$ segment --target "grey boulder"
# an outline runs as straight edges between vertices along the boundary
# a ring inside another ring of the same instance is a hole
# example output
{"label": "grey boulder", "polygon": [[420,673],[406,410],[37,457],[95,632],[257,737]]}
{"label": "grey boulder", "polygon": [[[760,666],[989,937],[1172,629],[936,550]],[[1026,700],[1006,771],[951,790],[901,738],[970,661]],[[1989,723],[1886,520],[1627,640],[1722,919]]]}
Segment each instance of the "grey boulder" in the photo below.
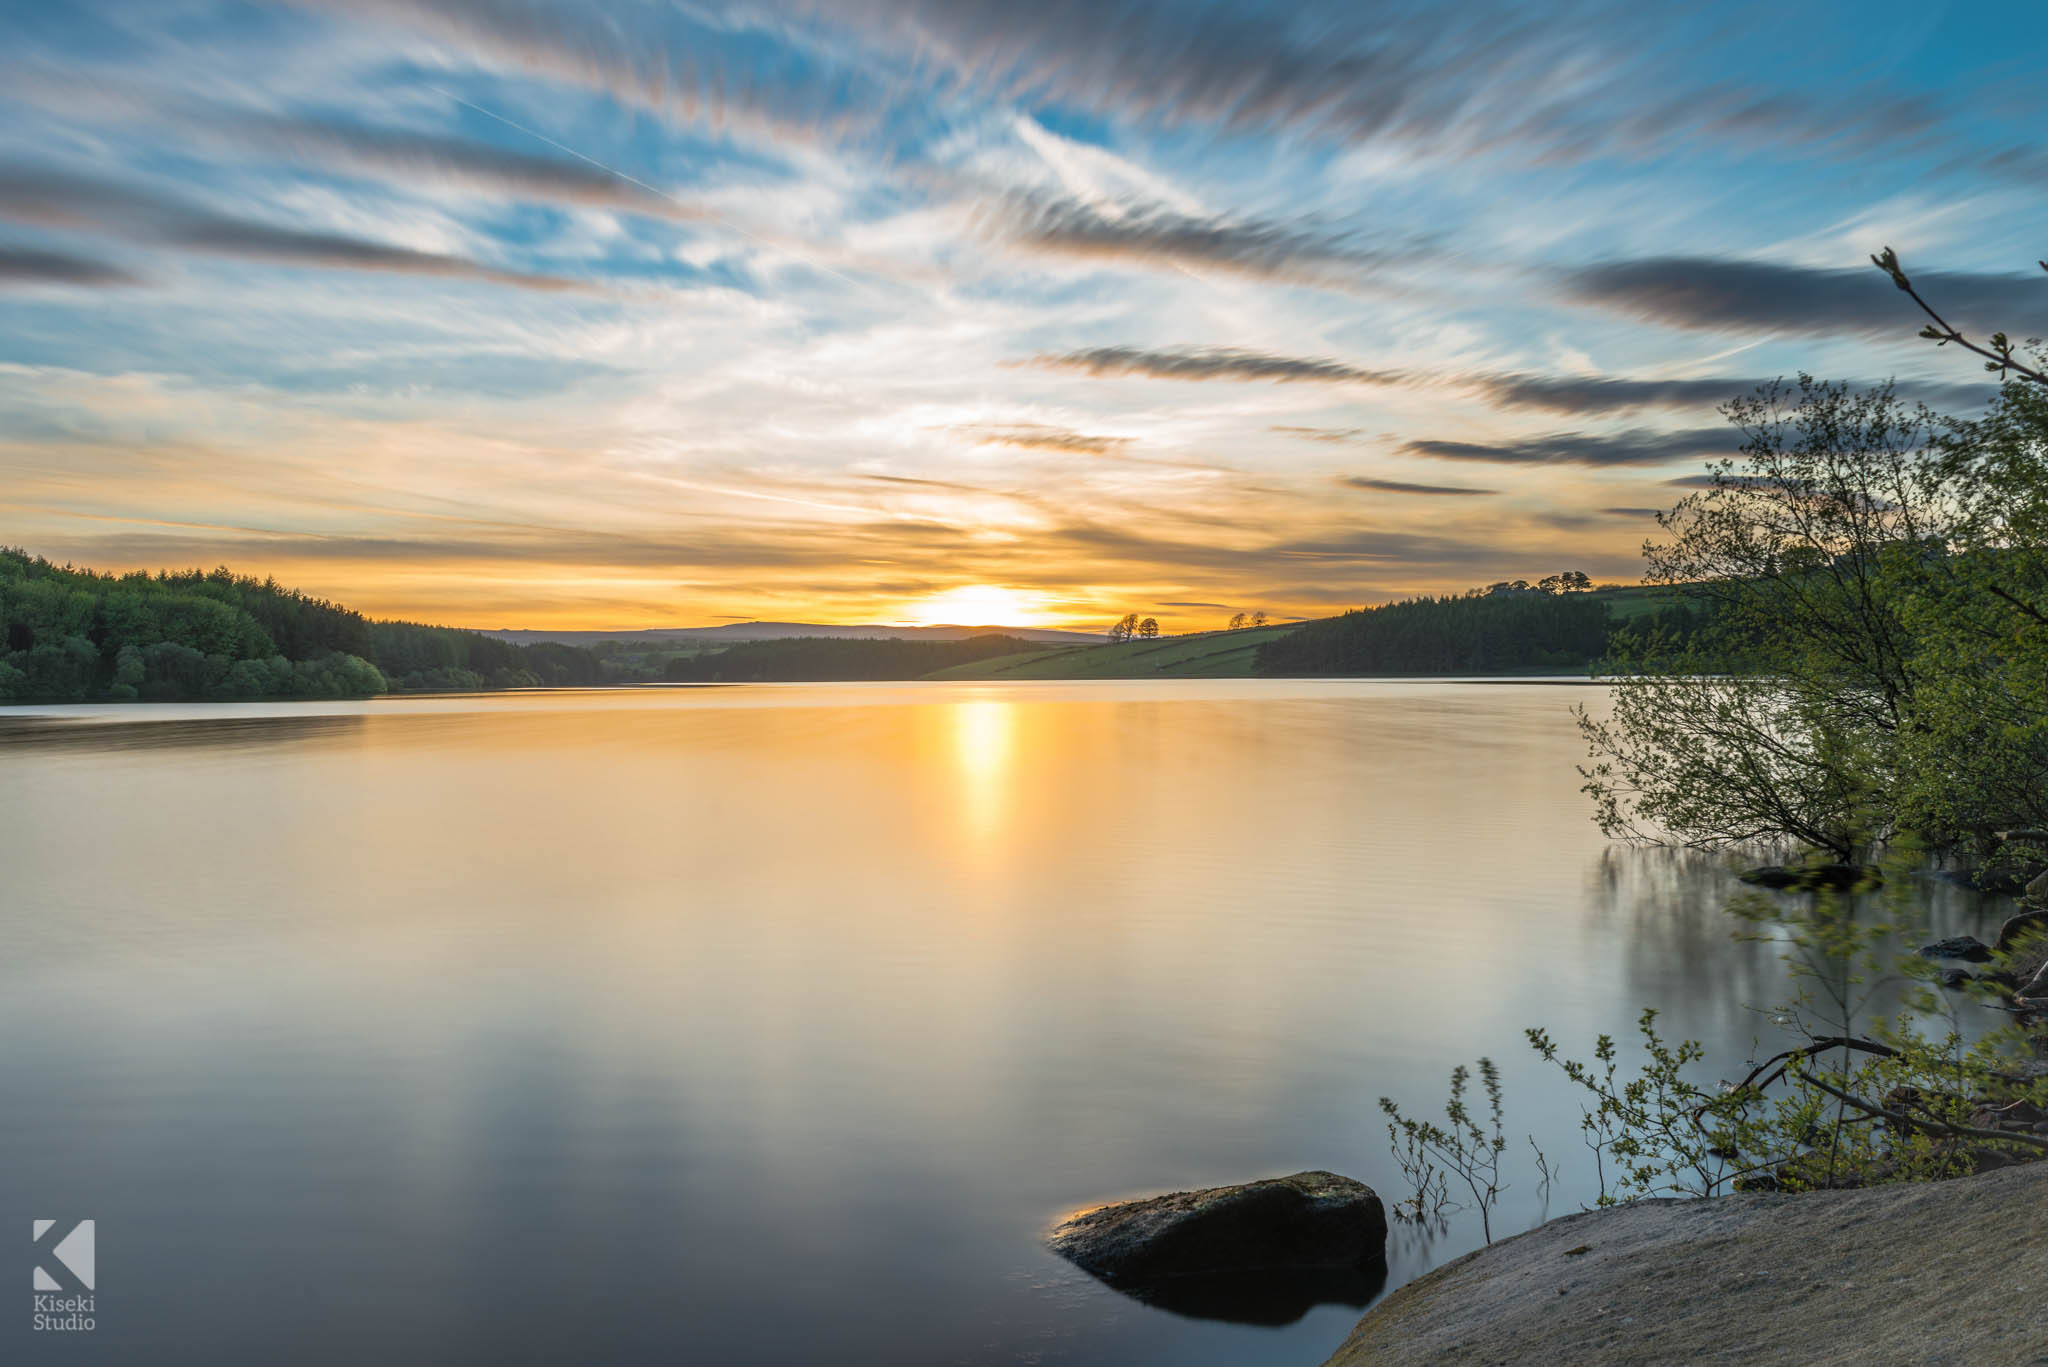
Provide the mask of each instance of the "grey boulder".
{"label": "grey boulder", "polygon": [[1387,1228],[1381,1199],[1366,1184],[1326,1171],[1311,1171],[1239,1185],[1180,1192],[1093,1208],[1061,1222],[1047,1239],[1053,1251],[1104,1279],[1148,1279],[1259,1268],[1357,1265],[1383,1260]]}

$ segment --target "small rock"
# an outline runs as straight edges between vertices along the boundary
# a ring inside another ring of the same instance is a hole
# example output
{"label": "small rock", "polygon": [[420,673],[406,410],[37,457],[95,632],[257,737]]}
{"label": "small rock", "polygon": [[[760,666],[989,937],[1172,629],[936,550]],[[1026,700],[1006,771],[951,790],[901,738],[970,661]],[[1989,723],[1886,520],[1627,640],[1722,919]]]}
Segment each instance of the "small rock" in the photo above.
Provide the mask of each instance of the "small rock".
{"label": "small rock", "polygon": [[1919,954],[1929,959],[1954,959],[1972,962],[1987,962],[1993,957],[1991,948],[1972,936],[1965,935],[1946,938],[1920,948]]}

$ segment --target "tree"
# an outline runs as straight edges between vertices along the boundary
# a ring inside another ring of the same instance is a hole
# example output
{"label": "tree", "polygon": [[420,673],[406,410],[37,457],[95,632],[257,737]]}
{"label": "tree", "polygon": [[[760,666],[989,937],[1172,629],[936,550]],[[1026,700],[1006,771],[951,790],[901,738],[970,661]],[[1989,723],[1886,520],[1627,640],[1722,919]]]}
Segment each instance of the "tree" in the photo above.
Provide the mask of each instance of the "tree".
{"label": "tree", "polygon": [[1137,630],[1140,637],[1150,640],[1158,637],[1160,630],[1159,624],[1156,618],[1146,617],[1139,625]]}
{"label": "tree", "polygon": [[1139,618],[1135,612],[1127,614],[1116,622],[1108,631],[1108,638],[1113,643],[1124,643],[1132,639],[1139,629]]}
{"label": "tree", "polygon": [[[1500,595],[1472,593],[1391,603],[1310,622],[1260,641],[1256,667],[1264,674],[1442,674],[1530,669],[1586,669],[1606,652],[1610,627],[1607,601],[1597,595],[1533,593]],[[1690,614],[1677,608],[1673,622],[1690,622]]]}
{"label": "tree", "polygon": [[1248,621],[1248,625],[1253,628],[1262,628],[1268,624],[1268,615],[1264,609],[1260,609],[1253,612]]}
{"label": "tree", "polygon": [[1247,625],[1247,615],[1241,611],[1229,618],[1228,629],[1234,631],[1242,629]]}
{"label": "tree", "polygon": [[[1617,638],[1613,714],[1604,721],[1579,713],[1593,762],[1581,771],[1610,835],[1676,839],[1697,845],[1787,836],[1846,860],[1910,826],[1937,844],[1954,839],[1985,811],[1927,826],[1924,728],[1946,666],[1933,604],[1954,602],[1957,560],[1970,560],[1962,486],[1966,464],[1943,454],[1936,416],[1904,407],[1887,386],[1859,393],[1801,376],[1796,392],[1776,383],[1726,410],[1748,436],[1743,459],[1712,466],[1709,487],[1657,518],[1669,541],[1646,545],[1647,581],[1709,604],[1711,629],[1683,648],[1639,634]],[[1949,763],[1942,781],[1955,785],[1956,764]]]}
{"label": "tree", "polygon": [[1556,594],[1587,592],[1592,588],[1590,577],[1579,571],[1567,571],[1541,579],[1536,586],[1542,592]]}

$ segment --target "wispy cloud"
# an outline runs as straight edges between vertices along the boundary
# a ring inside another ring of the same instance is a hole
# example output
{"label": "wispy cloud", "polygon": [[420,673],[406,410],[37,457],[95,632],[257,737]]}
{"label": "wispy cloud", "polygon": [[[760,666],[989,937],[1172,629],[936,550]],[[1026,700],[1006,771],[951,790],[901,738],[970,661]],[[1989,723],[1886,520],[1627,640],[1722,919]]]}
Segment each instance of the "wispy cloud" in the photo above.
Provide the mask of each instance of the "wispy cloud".
{"label": "wispy cloud", "polygon": [[123,267],[99,260],[61,251],[0,245],[0,283],[49,283],[79,286],[119,286],[139,283],[140,277]]}
{"label": "wispy cloud", "polygon": [[1089,455],[1106,455],[1122,450],[1131,443],[1130,437],[1090,434],[1052,425],[1026,423],[1003,425],[976,424],[956,425],[951,431],[979,444],[997,445]]}
{"label": "wispy cloud", "polygon": [[[1106,0],[1090,5],[1028,6],[995,0],[790,0],[780,7],[847,26],[873,47],[908,54],[974,90],[1021,102],[1051,101],[1169,129],[1203,125],[1247,137],[1280,135],[1350,143],[1391,142],[1457,153],[1516,151],[1556,162],[1650,152],[1678,138],[1703,137],[1745,146],[1765,137],[1811,145],[1900,143],[1934,134],[1942,122],[1929,101],[1888,91],[1865,89],[1823,104],[1803,92],[1693,79],[1687,65],[1637,59],[1650,16],[1618,0],[1580,0],[1537,12],[1489,0],[1388,9],[1311,5],[1279,10],[1163,0]],[[1616,106],[1630,110],[1625,120],[1607,117]]]}
{"label": "wispy cloud", "polygon": [[1106,346],[1037,356],[1029,363],[1038,367],[1078,371],[1097,376],[1133,376],[1190,381],[1214,380],[1399,384],[1405,378],[1397,373],[1368,370],[1331,359],[1292,357],[1229,347],[1151,350],[1125,346]]}
{"label": "wispy cloud", "polygon": [[249,150],[282,155],[329,170],[357,173],[438,188],[462,188],[510,198],[596,206],[673,219],[699,219],[707,214],[675,197],[601,166],[562,157],[530,154],[471,139],[306,116],[240,113],[199,118]]}
{"label": "wispy cloud", "polygon": [[1473,381],[1490,403],[1502,408],[1528,408],[1570,414],[1620,413],[1647,407],[1684,407],[1717,406],[1753,392],[1767,381],[1719,376],[1689,379],[1639,379],[1511,373],[1474,376]]}
{"label": "wispy cloud", "polygon": [[1349,284],[1369,265],[1413,257],[1420,248],[1373,246],[1351,233],[1330,230],[1312,221],[1292,224],[1247,217],[1192,215],[1154,204],[1107,206],[1042,193],[1015,193],[982,210],[982,218],[1001,235],[1036,249],[1089,258],[1149,265],[1222,268],[1258,277],[1309,284]]}
{"label": "wispy cloud", "polygon": [[1343,444],[1356,440],[1363,435],[1363,428],[1340,428],[1285,424],[1273,424],[1267,430],[1294,438],[1329,444]]}
{"label": "wispy cloud", "polygon": [[98,179],[51,167],[17,162],[0,164],[0,217],[49,227],[86,228],[133,240],[242,259],[293,265],[473,279],[546,291],[587,289],[581,282],[549,275],[496,268],[457,256],[416,250],[335,232],[294,228],[218,213],[171,193]]}
{"label": "wispy cloud", "polygon": [[1446,486],[1412,483],[1360,476],[1343,477],[1340,482],[1351,487],[1373,491],[1410,495],[1449,496],[1476,496],[1497,495],[1500,491],[1495,489],[1458,486]]}
{"label": "wispy cloud", "polygon": [[1627,466],[1663,464],[1705,456],[1734,454],[1744,438],[1732,428],[1724,426],[1667,432],[1639,428],[1612,434],[1566,432],[1495,442],[1471,442],[1422,438],[1405,443],[1400,449],[1404,454],[1441,459],[1507,464],[1568,464],[1592,466]]}
{"label": "wispy cloud", "polygon": [[[1609,262],[1568,272],[1562,280],[1569,297],[1630,316],[1684,329],[1910,336],[1927,320],[1917,307],[1876,269],[1821,270],[1763,262],[1690,257],[1664,257]],[[1915,270],[1914,285],[1952,321],[1967,327],[2018,331],[2048,329],[2048,274],[1977,274]]]}
{"label": "wispy cloud", "polygon": [[768,140],[804,143],[830,140],[871,117],[854,118],[837,98],[849,86],[880,97],[857,72],[836,72],[827,80],[814,62],[801,62],[770,50],[743,69],[717,60],[718,40],[733,30],[716,20],[744,17],[736,12],[699,23],[680,7],[616,6],[603,9],[545,0],[291,0],[298,5],[346,20],[368,20],[402,26],[437,40],[451,52],[488,67],[521,71],[612,97],[669,119]]}

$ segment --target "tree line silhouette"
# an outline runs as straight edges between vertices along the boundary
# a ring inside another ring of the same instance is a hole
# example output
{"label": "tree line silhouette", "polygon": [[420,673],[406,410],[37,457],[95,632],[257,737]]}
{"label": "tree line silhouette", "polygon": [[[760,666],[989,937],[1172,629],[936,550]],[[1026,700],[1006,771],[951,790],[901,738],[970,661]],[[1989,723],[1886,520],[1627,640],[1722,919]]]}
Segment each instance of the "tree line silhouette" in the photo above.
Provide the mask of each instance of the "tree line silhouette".
{"label": "tree line silhouette", "polygon": [[227,570],[109,575],[57,565],[17,550],[0,548],[0,702],[181,701],[273,697],[360,697],[388,691],[454,690],[599,683],[618,671],[590,650],[557,644],[514,645],[470,630],[377,621],[334,603]]}

